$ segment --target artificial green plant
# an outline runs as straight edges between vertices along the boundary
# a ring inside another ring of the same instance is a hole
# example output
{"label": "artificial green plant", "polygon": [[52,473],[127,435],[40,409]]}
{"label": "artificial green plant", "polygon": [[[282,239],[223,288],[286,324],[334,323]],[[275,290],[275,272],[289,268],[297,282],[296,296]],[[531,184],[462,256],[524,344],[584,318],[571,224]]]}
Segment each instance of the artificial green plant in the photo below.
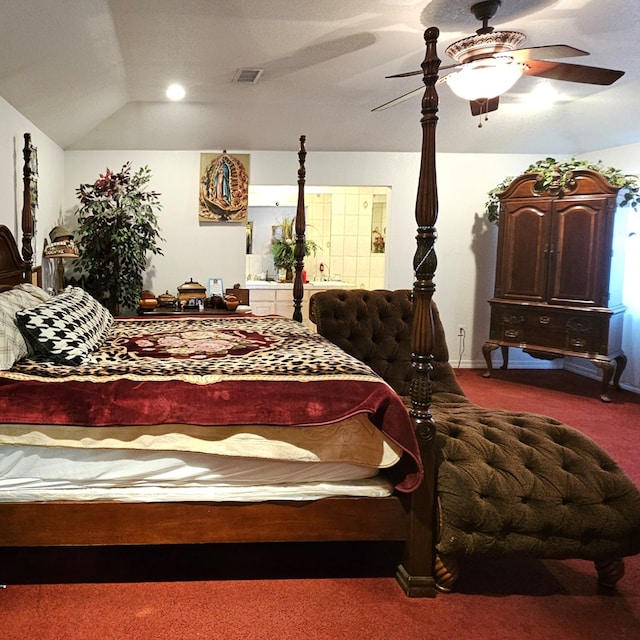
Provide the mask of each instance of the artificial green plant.
{"label": "artificial green plant", "polygon": [[[271,251],[273,258],[275,269],[285,269],[289,278],[292,272],[295,260],[294,254],[295,250],[296,242],[294,230],[294,218],[284,217],[280,224],[281,232],[280,236],[272,239],[271,246]],[[305,256],[315,255],[319,247],[313,240],[304,240]]]}
{"label": "artificial green plant", "polygon": [[123,308],[132,309],[137,307],[142,289],[148,253],[163,255],[158,243],[163,240],[160,235],[156,212],[161,208],[158,193],[147,188],[151,178],[151,171],[146,166],[133,173],[130,163],[126,163],[119,172],[115,173],[108,169],[93,184],[81,184],[75,191],[81,203],[77,212],[77,243],[80,255],[74,269],[83,274],[85,289],[102,302],[117,316]]}
{"label": "artificial green plant", "polygon": [[[579,160],[574,157],[568,160],[559,161],[551,157],[547,157],[531,164],[523,173],[538,173],[540,177],[536,183],[535,190],[540,193],[545,192],[555,179],[561,187],[567,187],[571,181],[571,171],[578,169],[591,169],[599,172],[613,185],[620,188],[620,196],[619,205],[624,206],[631,205],[635,210],[640,204],[640,189],[637,175],[623,174],[620,170],[610,167],[605,167],[601,161],[595,163],[585,160]],[[488,192],[488,199],[485,205],[485,212],[490,222],[498,223],[500,202],[498,196],[514,180],[516,176],[509,176]]]}

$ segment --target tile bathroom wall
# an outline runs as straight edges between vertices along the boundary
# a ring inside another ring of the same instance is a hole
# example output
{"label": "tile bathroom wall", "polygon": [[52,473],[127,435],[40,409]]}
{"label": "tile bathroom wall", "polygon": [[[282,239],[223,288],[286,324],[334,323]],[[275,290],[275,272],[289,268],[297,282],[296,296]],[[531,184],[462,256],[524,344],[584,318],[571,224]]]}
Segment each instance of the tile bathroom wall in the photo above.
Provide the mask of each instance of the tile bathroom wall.
{"label": "tile bathroom wall", "polygon": [[[386,187],[332,187],[330,192],[308,194],[306,198],[307,212],[307,238],[315,241],[322,249],[314,256],[307,257],[306,264],[309,279],[327,278],[353,283],[360,287],[370,289],[383,288],[385,283],[385,266],[384,237],[386,233],[386,221],[387,205],[390,189]],[[324,270],[319,269],[322,263]]]}

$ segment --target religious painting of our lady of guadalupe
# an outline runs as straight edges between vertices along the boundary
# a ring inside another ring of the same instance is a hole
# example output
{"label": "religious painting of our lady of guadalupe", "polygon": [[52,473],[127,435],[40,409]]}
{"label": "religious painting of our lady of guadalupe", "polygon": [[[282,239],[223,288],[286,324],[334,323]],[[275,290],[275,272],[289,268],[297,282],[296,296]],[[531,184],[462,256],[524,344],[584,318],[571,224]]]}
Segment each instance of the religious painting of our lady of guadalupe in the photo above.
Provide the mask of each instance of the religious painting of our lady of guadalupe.
{"label": "religious painting of our lady of guadalupe", "polygon": [[199,212],[199,222],[246,222],[248,214],[249,154],[232,156],[225,151],[221,154],[201,154],[200,167]]}

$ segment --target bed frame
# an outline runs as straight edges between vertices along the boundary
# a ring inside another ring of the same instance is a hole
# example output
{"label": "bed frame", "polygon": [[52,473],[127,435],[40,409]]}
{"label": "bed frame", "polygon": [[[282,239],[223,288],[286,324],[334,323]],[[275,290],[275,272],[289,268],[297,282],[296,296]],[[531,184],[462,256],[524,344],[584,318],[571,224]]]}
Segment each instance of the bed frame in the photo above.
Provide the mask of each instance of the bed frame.
{"label": "bed frame", "polygon": [[[414,285],[413,360],[415,371],[410,412],[415,424],[425,467],[425,480],[417,491],[408,495],[397,494],[387,498],[365,498],[339,497],[303,502],[227,503],[177,503],[53,502],[0,504],[0,547],[37,547],[289,542],[399,541],[404,543],[403,557],[395,576],[406,594],[411,597],[433,597],[436,593],[434,576],[435,514],[435,426],[430,412],[431,394],[430,373],[434,334],[431,302],[434,289],[433,278],[437,262],[434,250],[438,207],[435,164],[435,130],[437,122],[438,98],[435,88],[440,62],[435,51],[439,30],[433,27],[425,31],[426,56],[422,64],[425,88],[422,104],[422,154],[415,214],[417,225],[417,246],[414,259],[415,280]],[[25,133],[24,200],[22,214],[22,257],[10,230],[0,226],[0,288],[31,280],[33,221],[29,191],[30,137]],[[302,282],[305,230],[304,193],[306,152],[303,135],[300,139],[297,214],[295,226],[297,237],[294,287],[294,319],[301,321]]]}

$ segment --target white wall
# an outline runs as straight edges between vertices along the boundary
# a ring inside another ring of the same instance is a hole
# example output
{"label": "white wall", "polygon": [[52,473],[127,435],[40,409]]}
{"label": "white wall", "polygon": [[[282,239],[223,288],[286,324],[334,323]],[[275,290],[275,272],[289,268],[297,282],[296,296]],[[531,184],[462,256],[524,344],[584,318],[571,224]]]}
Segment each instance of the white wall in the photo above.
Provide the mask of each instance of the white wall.
{"label": "white wall", "polygon": [[[24,133],[30,133],[32,145],[37,148],[39,170],[38,187],[39,205],[36,216],[36,241],[34,245],[34,266],[41,264],[44,239],[55,224],[61,211],[64,176],[64,151],[1,97],[0,99],[0,223],[8,226],[17,238],[21,238],[21,219],[23,195],[23,163]],[[45,270],[51,265],[45,265]]]}
{"label": "white wall", "polygon": [[[628,310],[624,318],[622,348],[629,360],[621,378],[621,386],[640,393],[640,319],[637,315],[633,316]],[[640,176],[640,144],[632,144],[621,147],[610,148],[586,154],[582,154],[580,158],[595,162],[601,161],[605,167],[613,167],[626,174],[634,174]],[[583,360],[573,358],[567,360],[567,368],[591,377],[600,379],[600,372],[594,372],[594,368]],[[619,219],[624,220],[630,217],[629,212],[619,209]],[[638,292],[637,277],[635,283],[635,292]],[[639,212],[635,212],[636,220]],[[627,279],[625,285],[629,284]],[[623,231],[626,236],[627,231]],[[627,272],[626,277],[630,277]]]}

